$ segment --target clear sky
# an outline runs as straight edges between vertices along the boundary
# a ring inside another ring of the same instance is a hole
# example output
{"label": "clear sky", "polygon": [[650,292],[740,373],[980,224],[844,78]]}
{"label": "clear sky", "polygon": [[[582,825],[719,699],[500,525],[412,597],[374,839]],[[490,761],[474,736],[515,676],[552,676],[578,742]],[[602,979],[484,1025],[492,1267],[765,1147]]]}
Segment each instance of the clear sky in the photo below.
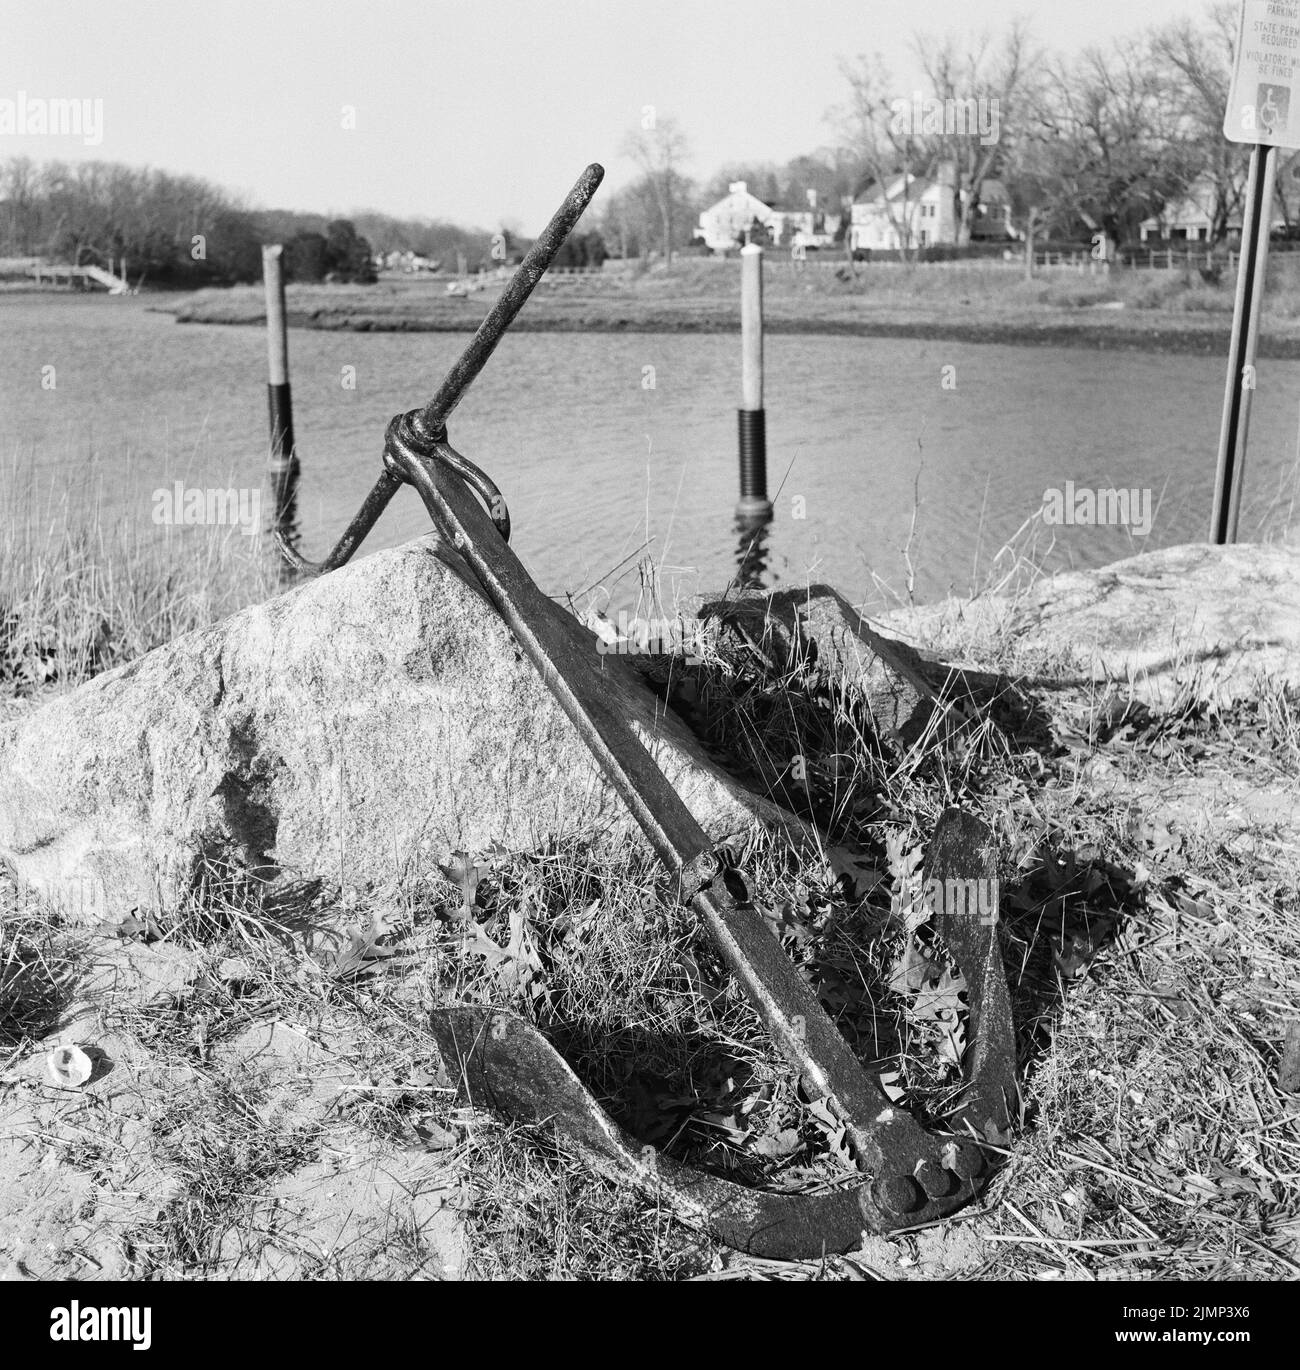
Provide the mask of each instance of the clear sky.
{"label": "clear sky", "polygon": [[[0,134],[0,158],[22,154],[38,159],[91,157],[200,175],[247,196],[254,205],[340,213],[361,208],[450,219],[490,228],[504,220],[537,232],[585,164],[600,160],[614,189],[634,175],[618,148],[647,105],[678,120],[691,142],[690,173],[703,179],[731,161],[782,161],[830,142],[826,111],[845,95],[837,60],[862,52],[883,52],[909,94],[916,74],[908,50],[913,33],[1002,28],[1016,13],[1029,13],[1039,43],[1066,52],[1203,8],[1196,0],[924,0],[346,0],[39,0],[0,0],[0,100],[33,97],[103,100],[103,141],[96,147],[70,137]],[[355,128],[345,128],[344,106],[355,110]]]}

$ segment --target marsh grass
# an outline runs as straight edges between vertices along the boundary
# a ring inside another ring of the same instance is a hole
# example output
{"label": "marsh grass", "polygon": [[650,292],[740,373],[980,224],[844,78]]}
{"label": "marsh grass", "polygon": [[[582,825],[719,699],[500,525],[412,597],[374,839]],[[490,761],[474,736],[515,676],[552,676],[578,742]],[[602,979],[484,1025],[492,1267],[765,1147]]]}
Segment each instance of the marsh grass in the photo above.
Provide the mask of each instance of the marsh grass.
{"label": "marsh grass", "polygon": [[[1233,305],[1235,281],[1227,270],[1208,280],[1199,269],[1114,268],[1108,273],[1059,266],[1040,269],[1028,280],[1020,266],[976,262],[905,267],[889,264],[848,264],[832,253],[801,269],[779,250],[771,250],[765,262],[765,312],[770,324],[814,332],[862,325],[922,325],[936,338],[956,322],[964,331],[986,322],[998,326],[1001,341],[1014,340],[1017,325],[1075,329],[1090,338],[1160,332],[1158,347],[1170,347],[1172,334],[1227,329]],[[579,276],[545,276],[519,326],[542,328],[681,328],[733,326],[738,317],[738,262],[682,257],[669,272],[662,267]],[[296,285],[288,288],[288,306],[296,321],[318,328],[473,328],[500,291],[499,280],[469,297],[448,297],[444,279],[381,280],[376,286]],[[237,324],[261,323],[264,306],[260,286],[201,291],[160,305],[183,321]],[[1300,258],[1279,252],[1271,262],[1264,306],[1265,332],[1291,340],[1300,310]]]}
{"label": "marsh grass", "polygon": [[33,468],[11,451],[5,476],[7,518],[0,527],[0,692],[25,696],[53,687],[70,688],[114,666],[128,662],[192,629],[209,626],[234,610],[265,598],[276,587],[277,568],[262,538],[243,536],[232,526],[200,539],[177,538],[172,530],[128,519],[106,522],[98,496],[101,486],[93,483],[85,499],[42,484]]}

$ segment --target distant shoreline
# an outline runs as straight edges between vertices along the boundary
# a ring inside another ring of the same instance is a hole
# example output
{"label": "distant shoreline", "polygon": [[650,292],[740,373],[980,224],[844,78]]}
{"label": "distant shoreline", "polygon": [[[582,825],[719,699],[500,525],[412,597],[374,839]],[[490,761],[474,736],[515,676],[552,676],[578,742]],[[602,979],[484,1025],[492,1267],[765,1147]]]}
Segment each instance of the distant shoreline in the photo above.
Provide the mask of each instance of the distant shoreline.
{"label": "distant shoreline", "polygon": [[[852,337],[1030,346],[1080,347],[1085,349],[1227,356],[1229,327],[1172,327],[1154,320],[1149,327],[1115,327],[1112,323],[1017,320],[959,321],[888,319],[777,318],[765,322],[768,335]],[[511,326],[512,333],[564,333],[725,334],[738,332],[739,316],[663,312],[553,317],[542,312],[530,317],[526,309]],[[288,312],[289,327],[321,331],[404,333],[473,333],[478,319],[397,317],[340,311]],[[1264,359],[1300,360],[1300,336],[1261,334],[1257,354]],[[260,325],[262,319],[233,318],[198,311],[176,314],[179,324]]]}
{"label": "distant shoreline", "polygon": [[[1031,281],[1002,266],[967,270],[863,268],[853,278],[821,268],[800,273],[777,261],[765,273],[765,323],[768,334],[936,341],[1215,356],[1227,356],[1233,305],[1232,282],[1207,283],[1195,272],[1129,269],[1106,277],[1067,270],[1045,271]],[[511,328],[520,333],[734,334],[739,330],[739,278],[731,263],[692,262],[664,271],[544,278]],[[287,291],[288,321],[293,328],[355,332],[473,332],[498,296],[504,282],[496,277],[471,294],[447,294],[447,278],[384,278],[371,286],[294,284]],[[1300,261],[1272,269],[1258,353],[1262,359],[1300,360]],[[184,323],[263,325],[265,300],[260,285],[207,289],[162,300],[155,307]]]}

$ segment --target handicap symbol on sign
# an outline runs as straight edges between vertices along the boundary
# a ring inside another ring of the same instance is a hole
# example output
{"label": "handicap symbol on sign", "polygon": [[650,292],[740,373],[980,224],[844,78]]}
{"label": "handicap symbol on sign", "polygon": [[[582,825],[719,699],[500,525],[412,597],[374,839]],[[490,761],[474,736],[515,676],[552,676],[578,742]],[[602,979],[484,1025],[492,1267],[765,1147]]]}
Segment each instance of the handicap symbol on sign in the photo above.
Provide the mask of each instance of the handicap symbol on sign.
{"label": "handicap symbol on sign", "polygon": [[1290,89],[1284,86],[1260,85],[1257,94],[1257,106],[1260,124],[1264,130],[1270,133],[1286,127],[1289,111]]}

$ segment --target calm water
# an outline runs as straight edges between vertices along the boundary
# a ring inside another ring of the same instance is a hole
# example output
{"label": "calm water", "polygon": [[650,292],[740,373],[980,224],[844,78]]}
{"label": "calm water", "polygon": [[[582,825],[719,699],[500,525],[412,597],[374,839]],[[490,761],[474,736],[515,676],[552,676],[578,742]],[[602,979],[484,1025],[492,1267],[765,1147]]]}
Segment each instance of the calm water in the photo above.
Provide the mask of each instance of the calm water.
{"label": "calm water", "polygon": [[[832,580],[853,598],[869,593],[875,577],[904,592],[908,536],[918,599],[982,581],[993,554],[1042,503],[1045,487],[1149,487],[1155,518],[1146,539],[1121,528],[1058,528],[1050,565],[1098,565],[1139,550],[1205,538],[1225,368],[1222,359],[868,339],[776,337],[768,340],[769,483],[778,511],[768,544],[768,581]],[[451,421],[452,442],[496,477],[513,510],[516,548],[548,593],[577,592],[602,581],[616,605],[632,603],[639,585],[635,559],[613,576],[610,571],[641,546],[685,591],[722,585],[735,567],[737,340],[722,336],[557,334],[508,337]],[[73,503],[97,497],[108,514],[149,523],[160,486],[258,487],[266,443],[264,339],[260,328],[179,326],[140,299],[11,296],[0,300],[0,518],[32,518],[32,500],[11,488],[13,469],[70,488]],[[307,554],[320,556],[343,528],[378,472],[383,430],[391,415],[422,403],[466,340],[465,336],[295,332],[290,337],[296,432],[305,472],[300,509]],[[1296,465],[1300,366],[1263,361],[1253,417],[1243,537],[1256,537],[1284,522]],[[418,498],[405,490],[366,543],[367,551],[405,541],[428,525]],[[956,390],[941,388],[942,367],[955,367]],[[55,389],[42,389],[43,367],[54,367]]]}

